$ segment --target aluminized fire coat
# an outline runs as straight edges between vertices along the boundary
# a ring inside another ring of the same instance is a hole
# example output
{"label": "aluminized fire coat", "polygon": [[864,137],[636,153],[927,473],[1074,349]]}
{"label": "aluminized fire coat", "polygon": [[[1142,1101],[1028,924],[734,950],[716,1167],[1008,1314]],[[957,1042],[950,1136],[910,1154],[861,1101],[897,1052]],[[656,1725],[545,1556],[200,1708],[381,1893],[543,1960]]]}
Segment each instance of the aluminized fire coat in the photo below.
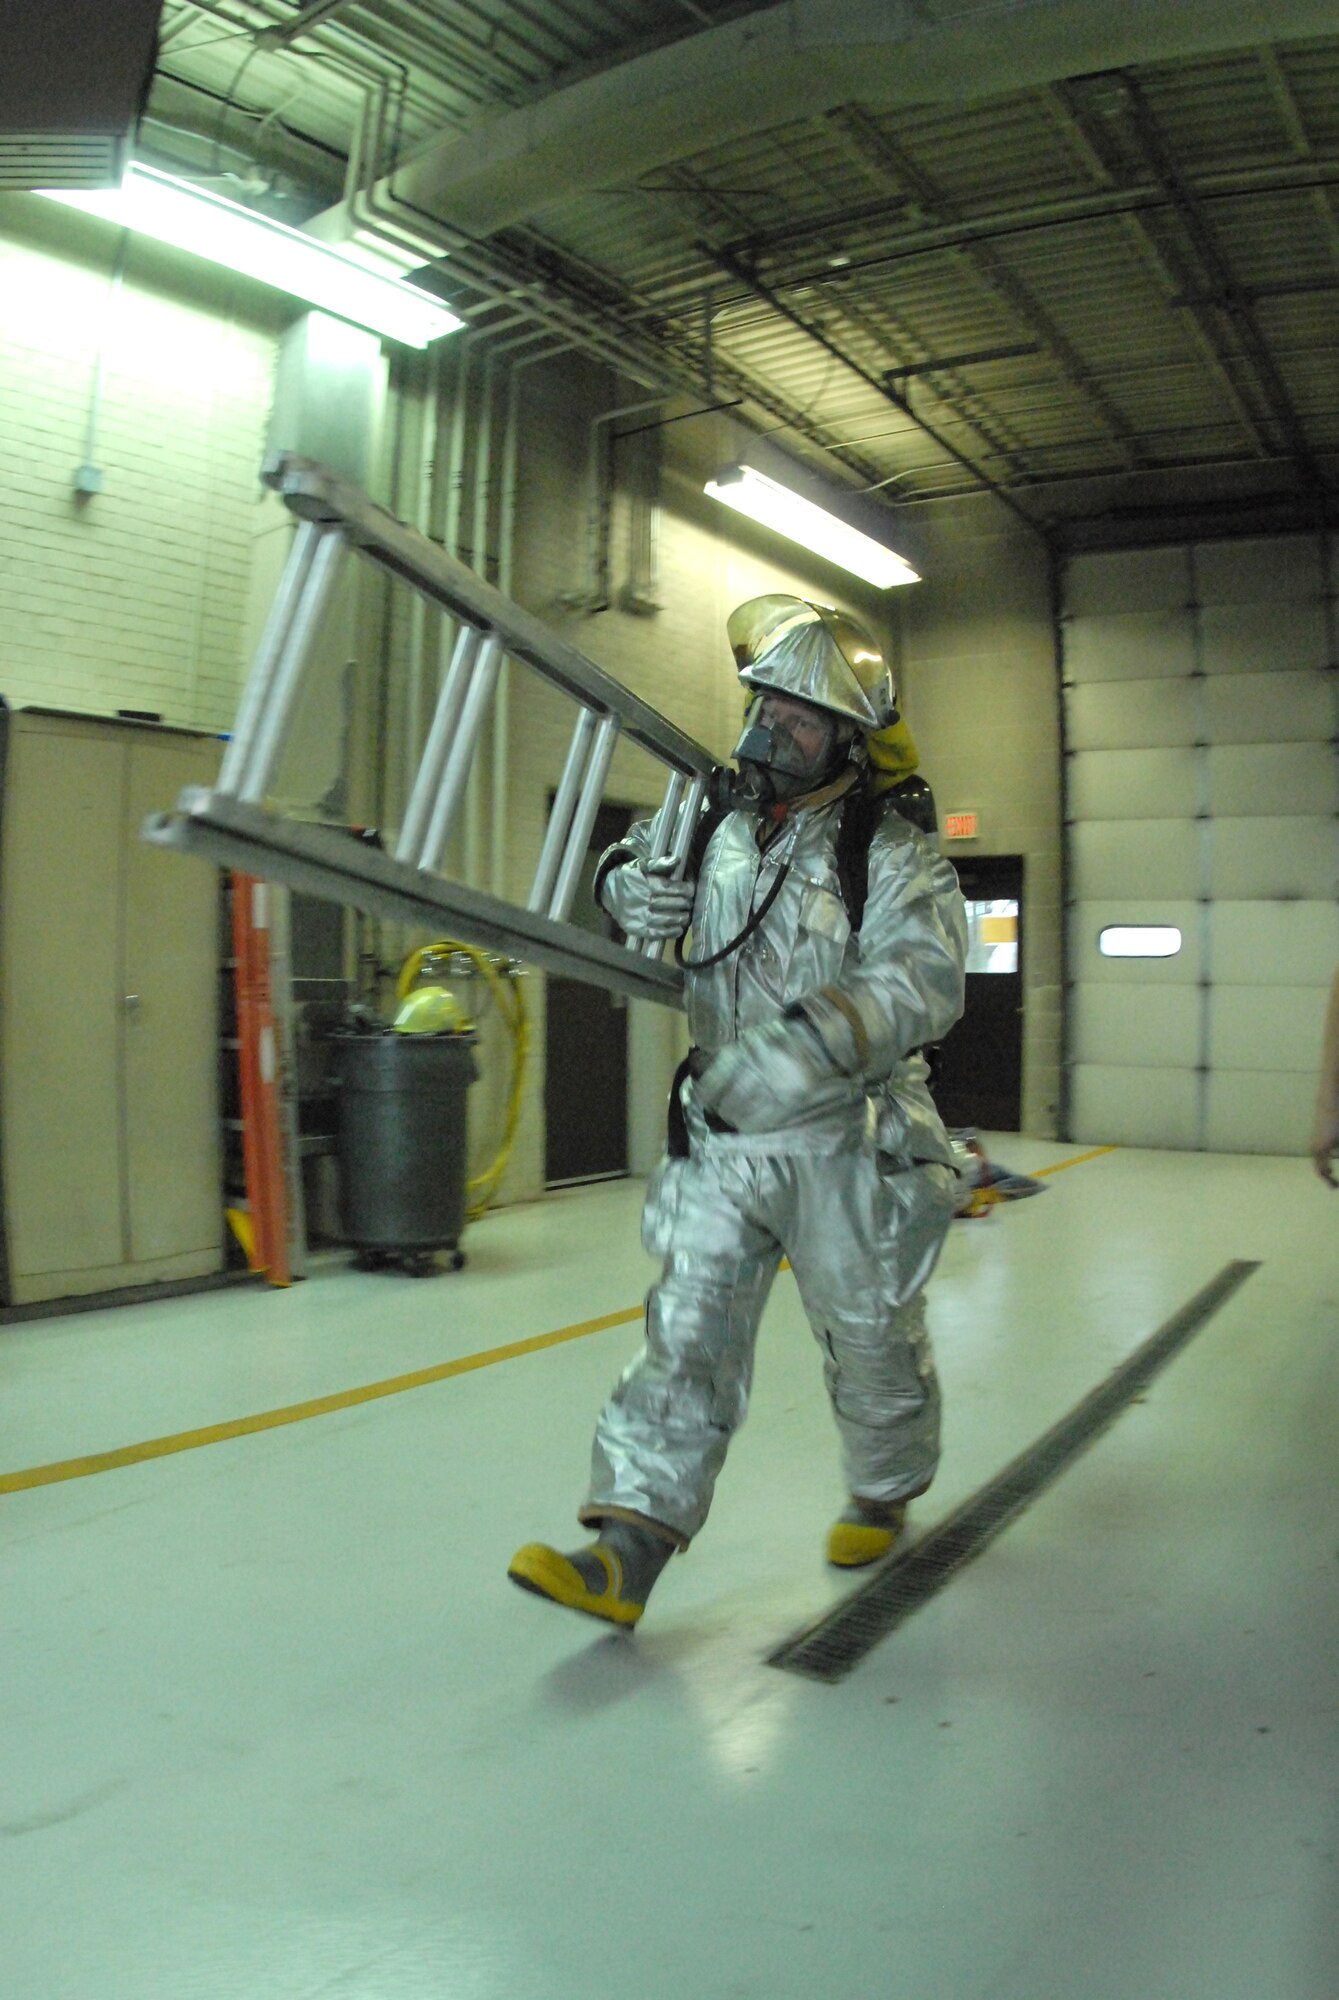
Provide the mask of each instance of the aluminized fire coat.
{"label": "aluminized fire coat", "polygon": [[[925,1490],[936,1470],[939,1396],[925,1330],[922,1294],[952,1217],[956,1179],[950,1144],[927,1091],[920,1047],[943,1036],[961,1014],[966,940],[963,903],[952,867],[908,824],[889,811],[870,844],[868,893],[859,935],[852,933],[834,861],[839,806],[831,802],[796,812],[763,853],[756,818],[737,811],[723,820],[708,845],[697,886],[686,994],[692,1041],[708,1055],[730,1049],[727,1065],[758,1049],[759,1101],[769,1106],[769,1130],[711,1130],[703,1108],[715,1071],[683,1086],[690,1154],[662,1160],[647,1190],[642,1239],[665,1267],[648,1297],[645,1346],[620,1381],[598,1424],[584,1521],[629,1514],[661,1523],[685,1544],[703,1523],[730,1438],[746,1414],[757,1326],[781,1256],[788,1256],[823,1359],[851,1494],[891,1501]],[[787,863],[790,873],[754,935],[715,966],[691,969],[739,935]],[[630,913],[633,867],[605,875],[600,898],[616,919]],[[620,845],[632,863],[649,853],[649,826],[637,825]],[[799,1063],[780,1062],[771,1086],[772,1045],[793,1037]]]}

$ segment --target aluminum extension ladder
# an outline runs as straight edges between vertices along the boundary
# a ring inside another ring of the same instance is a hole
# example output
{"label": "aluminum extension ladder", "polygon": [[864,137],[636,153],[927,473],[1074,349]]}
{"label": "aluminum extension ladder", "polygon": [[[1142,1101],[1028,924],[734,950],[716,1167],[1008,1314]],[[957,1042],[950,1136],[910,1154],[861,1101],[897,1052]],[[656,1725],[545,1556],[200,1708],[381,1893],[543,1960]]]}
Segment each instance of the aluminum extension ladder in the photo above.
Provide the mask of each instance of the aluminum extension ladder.
{"label": "aluminum extension ladder", "polygon": [[[377,916],[450,933],[525,962],[635,997],[682,1005],[682,973],[663,961],[663,942],[632,940],[622,947],[567,920],[618,737],[625,734],[667,768],[666,790],[653,824],[652,852],[683,872],[712,766],[707,750],[419,532],[372,503],[360,489],[312,461],[285,454],[266,465],[264,476],[300,522],[215,786],[186,788],[174,809],[145,821],[145,839]],[[456,623],[454,645],[393,855],[360,843],[338,828],[284,818],[265,803],[291,728],[314,639],[351,548],[444,609]],[[530,667],[577,704],[575,724],[526,909],[439,874],[504,657]]]}

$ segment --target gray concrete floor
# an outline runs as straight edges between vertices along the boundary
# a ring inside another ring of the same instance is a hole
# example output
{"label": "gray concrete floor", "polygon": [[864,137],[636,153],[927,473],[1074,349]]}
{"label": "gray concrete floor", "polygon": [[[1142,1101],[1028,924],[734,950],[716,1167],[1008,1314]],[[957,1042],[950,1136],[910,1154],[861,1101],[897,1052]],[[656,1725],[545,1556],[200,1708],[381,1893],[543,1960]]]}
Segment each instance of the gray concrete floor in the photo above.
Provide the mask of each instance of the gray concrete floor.
{"label": "gray concrete floor", "polygon": [[[0,1334],[0,1475],[199,1431],[191,1448],[0,1495],[0,1964],[6,2000],[775,2000],[1325,2000],[1339,1994],[1339,1370],[1339,1207],[1301,1161],[1117,1152],[1051,1174],[1046,1194],[955,1225],[930,1297],[948,1421],[943,1472],[914,1517],[927,1529],[1055,1421],[1231,1258],[1262,1266],[1110,1431],[983,1555],[836,1688],[766,1667],[767,1651],[852,1586],[822,1565],[823,1529],[842,1495],[817,1358],[789,1275],[780,1277],[764,1325],[754,1403],[699,1543],[668,1570],[636,1635],[617,1635],[511,1588],[504,1567],[521,1540],[572,1542],[593,1414],[638,1339],[636,1321],[242,1437],[207,1441],[219,1426],[635,1308],[652,1272],[638,1245],[635,1183],[567,1193],[476,1225],[465,1272],[428,1281],[356,1274],[334,1259],[285,1295],[250,1289],[13,1327]],[[991,1151],[1025,1172],[1077,1159],[1082,1151],[1006,1137]]]}

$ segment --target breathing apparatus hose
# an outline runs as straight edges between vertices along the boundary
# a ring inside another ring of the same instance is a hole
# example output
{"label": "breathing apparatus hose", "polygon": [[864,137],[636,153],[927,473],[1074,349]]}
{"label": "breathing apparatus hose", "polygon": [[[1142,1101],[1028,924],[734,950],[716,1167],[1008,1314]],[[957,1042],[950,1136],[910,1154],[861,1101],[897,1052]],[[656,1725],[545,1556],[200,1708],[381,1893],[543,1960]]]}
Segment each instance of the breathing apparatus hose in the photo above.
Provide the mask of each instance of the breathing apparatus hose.
{"label": "breathing apparatus hose", "polygon": [[690,960],[685,956],[683,935],[675,939],[674,949],[675,962],[683,969],[700,970],[713,966],[741,948],[759,927],[778,897],[790,871],[789,862],[782,865],[773,884],[765,898],[736,936],[720,949],[706,957]]}
{"label": "breathing apparatus hose", "polygon": [[[753,935],[770,911],[789,875],[791,864],[788,859],[780,867],[767,895],[735,937],[709,956],[691,960],[686,957],[683,934],[675,940],[674,954],[677,965],[683,970],[704,970],[717,964],[741,948]],[[832,802],[851,792],[860,780],[856,769],[848,764],[837,778],[814,791],[783,801],[775,801],[768,812],[774,835],[791,812]],[[708,823],[711,830],[735,805],[753,813],[759,810],[757,803],[743,804],[740,792],[723,785],[718,794],[718,802]]]}
{"label": "breathing apparatus hose", "polygon": [[457,953],[467,958],[483,978],[506,1029],[511,1051],[511,1079],[500,1144],[488,1167],[466,1181],[466,1213],[468,1221],[478,1220],[493,1202],[511,1153],[518,1128],[530,1039],[530,1025],[521,982],[514,970],[500,970],[496,957],[460,940],[439,940],[412,953],[401,968],[397,983],[397,1001],[403,1002],[428,960]]}

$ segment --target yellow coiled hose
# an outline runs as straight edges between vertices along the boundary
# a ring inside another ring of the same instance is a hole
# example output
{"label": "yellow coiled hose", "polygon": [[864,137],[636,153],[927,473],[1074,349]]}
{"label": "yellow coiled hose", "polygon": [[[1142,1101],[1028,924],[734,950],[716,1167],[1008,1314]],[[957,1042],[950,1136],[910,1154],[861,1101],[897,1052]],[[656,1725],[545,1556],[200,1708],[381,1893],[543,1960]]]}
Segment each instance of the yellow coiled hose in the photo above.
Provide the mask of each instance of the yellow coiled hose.
{"label": "yellow coiled hose", "polygon": [[484,1171],[468,1179],[466,1185],[467,1219],[478,1220],[493,1202],[512,1149],[518,1127],[529,1046],[529,1020],[520,977],[505,962],[463,941],[439,940],[412,953],[402,966],[397,983],[397,1002],[403,1003],[428,961],[459,954],[469,959],[484,980],[509,1036],[512,1059],[512,1077],[499,1149]]}

